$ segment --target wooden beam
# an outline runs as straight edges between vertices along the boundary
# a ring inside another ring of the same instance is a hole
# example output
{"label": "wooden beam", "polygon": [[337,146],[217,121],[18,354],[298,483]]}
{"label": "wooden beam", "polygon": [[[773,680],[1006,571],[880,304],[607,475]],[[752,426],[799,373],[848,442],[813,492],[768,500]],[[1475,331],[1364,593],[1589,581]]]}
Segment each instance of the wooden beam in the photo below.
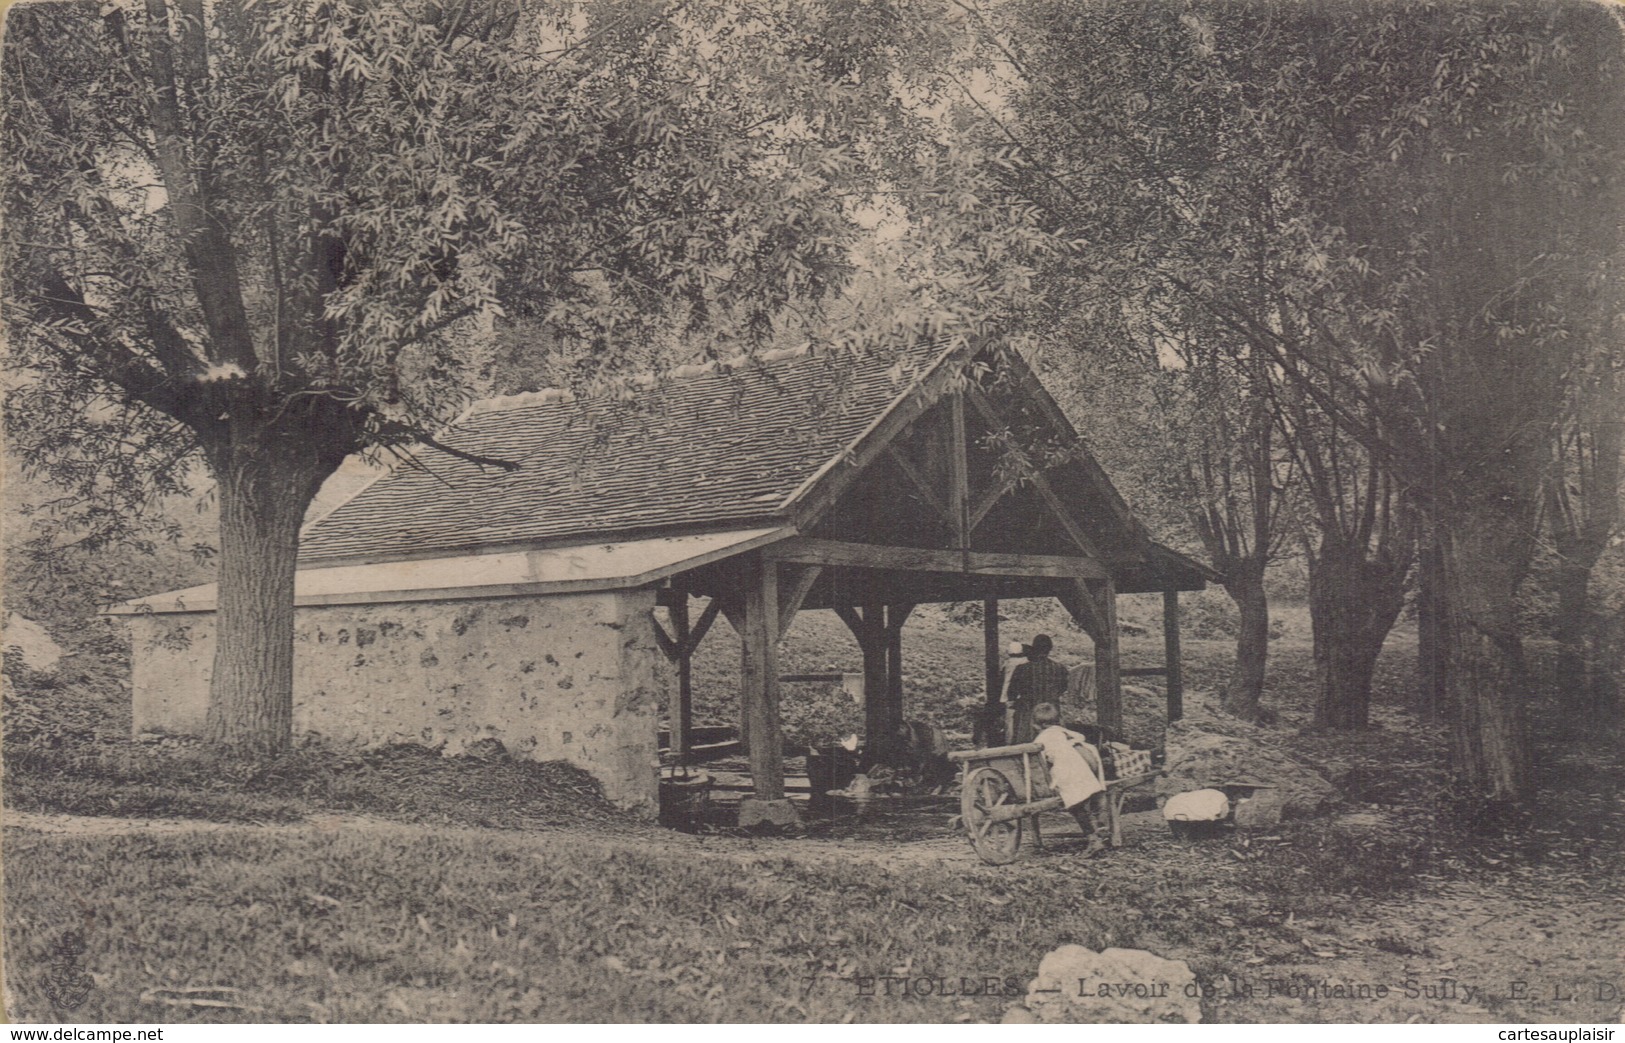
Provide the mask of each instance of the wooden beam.
{"label": "wooden beam", "polygon": [[837,615],[848,627],[854,637],[859,643],[861,648],[863,644],[865,631],[863,618],[855,608],[849,606],[837,605],[832,608]]}
{"label": "wooden beam", "polygon": [[1056,598],[1091,639],[1098,642],[1105,627],[1105,622],[1101,616],[1093,595],[1085,581],[1078,581],[1072,589],[1059,591]]}
{"label": "wooden beam", "polygon": [[715,597],[714,602],[720,605],[721,614],[742,638],[745,632],[745,624],[742,606],[736,602],[726,601]]}
{"label": "wooden beam", "polygon": [[[1035,471],[1028,478],[1056,520],[1074,543],[1088,557],[1099,560],[1101,556],[1098,547],[1079,523],[1071,511],[1055,492],[1045,476],[1040,472]],[[967,387],[966,394],[986,422],[995,427],[1008,426],[996,406],[980,388],[972,384]]]}
{"label": "wooden beam", "polygon": [[[665,630],[651,609],[650,617],[656,642],[669,661],[675,662],[678,658],[680,646]],[[675,608],[669,608],[668,611],[675,612]]]}
{"label": "wooden beam", "polygon": [[777,570],[772,563],[756,560],[749,567],[743,618],[745,633],[743,643],[741,690],[748,756],[754,796],[760,801],[784,799],[782,736],[779,717],[777,652],[779,607],[777,585]]}
{"label": "wooden beam", "polygon": [[998,483],[986,490],[981,500],[971,509],[968,520],[968,527],[973,532],[991,511],[996,504],[1006,496],[1015,486],[1010,483]]}
{"label": "wooden beam", "polygon": [[[1000,601],[996,598],[985,598],[983,602],[984,675],[985,687],[984,712],[974,728],[975,743],[980,747],[1003,741],[1002,717],[997,710],[1002,694],[1003,662],[998,612]],[[998,725],[993,724],[997,714]]]}
{"label": "wooden beam", "polygon": [[1041,474],[1034,474],[1031,479],[1034,487],[1049,508],[1053,516],[1074,543],[1086,556],[1100,561],[1101,554],[1097,545],[1077,521],[1071,511],[1054,491],[1047,479]]}
{"label": "wooden beam", "polygon": [[1125,733],[1120,670],[1120,656],[1115,588],[1110,579],[1088,584],[1103,623],[1102,634],[1095,639],[1095,666],[1097,722],[1108,738],[1121,741]]}
{"label": "wooden beam", "polygon": [[949,501],[951,511],[950,528],[954,535],[956,547],[962,552],[968,552],[970,535],[966,421],[964,409],[964,392],[955,392],[950,399],[950,413],[948,453],[950,486]]}
{"label": "wooden beam", "polygon": [[882,751],[883,755],[890,755],[897,752],[893,747],[893,738],[904,722],[901,643],[902,628],[915,605],[909,604],[895,604],[886,607],[884,631],[886,676],[884,709],[886,721]]}
{"label": "wooden beam", "polygon": [[796,536],[764,549],[764,556],[772,560],[800,564],[914,571],[1079,579],[1104,579],[1109,575],[1100,562],[1080,557],[1003,553],[970,552],[877,545]]}
{"label": "wooden beam", "polygon": [[[726,619],[741,640],[741,679],[745,673],[745,646],[748,635],[743,601],[738,598],[739,584],[750,582],[750,572],[748,568],[733,571],[738,574],[731,574],[727,596],[718,595],[712,599],[719,607],[720,614]],[[747,719],[742,682],[737,709],[738,731],[740,744],[748,753],[749,743],[749,723]],[[737,560],[747,563],[756,559],[756,555],[746,555]]]}
{"label": "wooden beam", "polygon": [[713,597],[702,611],[700,617],[694,624],[689,635],[687,651],[691,653],[695,650],[706,635],[717,617],[722,607],[721,600]]}
{"label": "wooden beam", "polygon": [[664,604],[670,615],[675,634],[668,635],[657,620],[653,620],[656,640],[664,653],[677,664],[678,688],[676,704],[668,711],[671,749],[679,764],[685,764],[692,747],[692,655],[720,612],[722,602],[715,598],[710,600],[694,626],[690,626],[688,595],[684,592],[674,592],[675,597],[657,597],[657,602]]}
{"label": "wooden beam", "polygon": [[1173,589],[1163,592],[1163,626],[1165,651],[1167,718],[1170,723],[1180,719],[1183,714],[1183,680],[1180,641],[1180,626],[1178,592]]}
{"label": "wooden beam", "polygon": [[944,521],[952,531],[957,516],[949,506],[944,504],[928,481],[908,459],[894,442],[886,447],[885,454],[909,481],[919,495]]}
{"label": "wooden beam", "polygon": [[[1051,425],[1062,437],[1075,440],[1078,435],[1063,411],[1019,353],[1009,350],[1000,355],[1020,386],[1039,407]],[[1140,530],[1126,502],[1092,454],[1085,453],[1076,459],[1094,483],[1101,488],[1108,506],[1116,516],[1119,523],[1131,531]]]}
{"label": "wooden beam", "polygon": [[873,601],[905,600],[919,604],[959,603],[993,597],[1006,601],[1017,598],[1053,598],[1060,589],[1076,582],[1074,578],[1007,576],[972,573],[891,572],[880,570],[845,569],[841,571],[839,592],[832,593],[829,570],[807,597],[802,609],[834,609],[838,603],[852,604]]}
{"label": "wooden beam", "polygon": [[[777,634],[781,635],[787,631],[813,585],[817,580],[822,570],[821,566],[805,565],[798,568],[792,582],[780,589],[778,610],[779,617]],[[770,567],[777,567],[776,563],[770,563]]]}

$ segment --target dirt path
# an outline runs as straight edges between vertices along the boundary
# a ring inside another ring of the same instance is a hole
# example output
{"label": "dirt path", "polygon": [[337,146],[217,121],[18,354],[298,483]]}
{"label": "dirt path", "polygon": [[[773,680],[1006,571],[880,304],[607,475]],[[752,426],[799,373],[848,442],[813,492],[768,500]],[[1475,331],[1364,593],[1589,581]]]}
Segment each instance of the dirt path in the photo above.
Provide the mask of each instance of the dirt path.
{"label": "dirt path", "polygon": [[1346,1021],[1482,1023],[1487,1021],[1592,1024],[1616,1024],[1625,1018],[1625,909],[1617,897],[1586,897],[1583,892],[1524,894],[1501,884],[1441,884],[1401,900],[1374,903],[1343,923],[1303,923],[1307,945],[1299,960],[1261,965],[1254,976],[1235,983],[1224,1002],[1233,1009],[1226,1019],[1271,1022]]}
{"label": "dirt path", "polygon": [[298,833],[332,831],[347,829],[428,831],[434,827],[412,825],[380,818],[340,815],[314,815],[295,823],[238,823],[191,819],[98,817],[18,811],[7,808],[0,819],[0,825],[44,834],[82,836],[107,836],[147,834],[202,833],[245,831]]}
{"label": "dirt path", "polygon": [[[839,862],[857,859],[890,868],[904,869],[916,865],[954,863],[981,864],[961,836],[947,836],[904,842],[843,838],[786,838],[756,839],[731,835],[686,834],[654,827],[646,831],[538,830],[500,830],[508,837],[571,835],[611,848],[680,850],[690,855],[724,857],[747,863],[788,858],[809,862]],[[388,833],[485,836],[492,832],[475,827],[453,827],[355,815],[312,815],[295,823],[235,823],[191,819],[94,817],[4,810],[0,823],[6,828],[59,836],[105,836],[251,832],[296,835],[357,831]]]}

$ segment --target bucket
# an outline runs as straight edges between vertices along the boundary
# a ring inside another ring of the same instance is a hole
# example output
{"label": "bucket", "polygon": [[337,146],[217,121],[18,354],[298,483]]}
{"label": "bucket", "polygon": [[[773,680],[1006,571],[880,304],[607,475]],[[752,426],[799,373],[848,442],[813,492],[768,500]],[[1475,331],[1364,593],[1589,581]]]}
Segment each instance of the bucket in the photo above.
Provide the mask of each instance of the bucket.
{"label": "bucket", "polygon": [[710,797],[713,780],[707,773],[682,771],[662,775],[659,786],[660,819],[663,824],[682,827],[697,825],[703,821],[710,807]]}
{"label": "bucket", "polygon": [[837,744],[818,747],[808,747],[806,765],[810,791],[814,799],[822,798],[832,790],[842,790],[848,786],[857,773],[858,765],[858,755]]}

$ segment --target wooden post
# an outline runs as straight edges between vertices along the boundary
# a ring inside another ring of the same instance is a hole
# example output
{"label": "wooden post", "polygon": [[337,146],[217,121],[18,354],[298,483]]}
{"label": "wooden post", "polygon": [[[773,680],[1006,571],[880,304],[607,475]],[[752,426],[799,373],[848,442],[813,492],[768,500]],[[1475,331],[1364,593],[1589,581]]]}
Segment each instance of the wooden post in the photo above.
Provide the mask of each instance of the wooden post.
{"label": "wooden post", "polygon": [[1097,714],[1097,722],[1107,738],[1120,741],[1125,731],[1120,672],[1119,631],[1117,619],[1115,585],[1111,579],[1090,582],[1089,588],[1097,609],[1100,622],[1099,633],[1094,635]]}
{"label": "wooden post", "polygon": [[993,746],[1004,741],[1002,714],[999,709],[1002,693],[1003,661],[998,614],[999,602],[997,598],[984,598],[983,603],[983,622],[985,689],[984,709],[974,726],[974,741],[979,746]]}
{"label": "wooden post", "polygon": [[886,668],[887,672],[886,695],[887,738],[888,742],[904,722],[901,647],[901,630],[914,606],[910,604],[889,605],[886,610],[885,641]]}
{"label": "wooden post", "polygon": [[984,659],[986,690],[985,703],[990,706],[997,704],[1000,700],[1002,693],[1003,662],[998,615],[999,602],[997,598],[986,598],[983,602],[983,615]]}
{"label": "wooden post", "polygon": [[[741,639],[741,684],[737,708],[738,724],[738,738],[742,749],[748,753],[749,747],[748,722],[746,717],[744,684],[743,679],[748,671],[748,641],[743,602],[735,594],[726,603],[719,598],[713,598],[713,602],[720,604],[720,612]],[[747,573],[745,582],[749,583],[749,577]]]}
{"label": "wooden post", "polygon": [[1169,723],[1180,719],[1183,714],[1183,685],[1180,640],[1180,629],[1178,592],[1174,590],[1163,591],[1163,626],[1165,650],[1167,717]]}
{"label": "wooden post", "polygon": [[884,606],[880,604],[867,604],[862,607],[862,634],[858,637],[863,652],[865,741],[869,758],[873,759],[887,750],[890,734],[887,707],[890,677],[887,659]]}
{"label": "wooden post", "polygon": [[738,738],[742,751],[748,756],[751,749],[748,679],[753,668],[749,631],[742,612],[739,631],[741,639],[740,691],[737,708]]}
{"label": "wooden post", "polygon": [[679,765],[686,765],[691,744],[692,722],[692,648],[687,594],[683,593],[669,604],[668,609],[675,633],[674,640],[677,650],[678,698],[674,713],[669,714],[671,731],[671,749]]}
{"label": "wooden post", "polygon": [[968,572],[970,542],[969,503],[966,424],[963,393],[956,393],[951,397],[948,453],[950,485],[949,508],[952,513],[952,526],[956,547],[965,557],[965,567]]}
{"label": "wooden post", "polygon": [[747,583],[745,592],[742,685],[743,721],[748,732],[748,756],[754,796],[759,802],[784,800],[782,737],[779,721],[777,647],[779,616],[776,563],[755,560],[747,571]]}

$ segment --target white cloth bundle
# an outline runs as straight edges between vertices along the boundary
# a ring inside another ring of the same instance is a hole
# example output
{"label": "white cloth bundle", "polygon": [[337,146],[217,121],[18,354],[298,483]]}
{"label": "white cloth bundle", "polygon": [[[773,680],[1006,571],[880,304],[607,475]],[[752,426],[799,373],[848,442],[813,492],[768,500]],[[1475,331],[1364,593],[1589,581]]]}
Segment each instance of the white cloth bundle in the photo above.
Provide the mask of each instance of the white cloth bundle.
{"label": "white cloth bundle", "polygon": [[1072,808],[1104,790],[1098,753],[1085,737],[1057,725],[1052,725],[1041,730],[1033,740],[1043,747],[1043,754],[1049,766],[1051,784],[1067,808]]}
{"label": "white cloth bundle", "polygon": [[1166,821],[1198,822],[1221,821],[1229,815],[1229,800],[1224,792],[1214,789],[1203,789],[1177,794],[1169,798],[1163,809],[1163,815]]}

